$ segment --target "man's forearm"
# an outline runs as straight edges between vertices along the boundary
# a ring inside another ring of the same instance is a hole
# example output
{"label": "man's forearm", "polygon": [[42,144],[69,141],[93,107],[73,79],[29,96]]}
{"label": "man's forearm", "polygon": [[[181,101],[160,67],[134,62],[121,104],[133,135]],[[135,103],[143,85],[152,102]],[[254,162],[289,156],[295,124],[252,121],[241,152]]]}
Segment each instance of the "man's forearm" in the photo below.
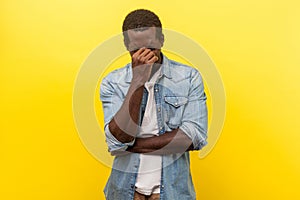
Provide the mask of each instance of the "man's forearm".
{"label": "man's forearm", "polygon": [[165,154],[178,153],[182,153],[186,151],[193,150],[193,146],[192,141],[183,131],[179,129],[172,130],[174,131],[164,133],[164,134],[147,138],[136,138],[136,140],[134,146],[128,148],[127,151],[135,153],[145,153],[162,155]]}
{"label": "man's forearm", "polygon": [[143,86],[139,85],[135,83],[132,83],[128,90],[127,94],[123,103],[120,109],[116,114],[109,124],[109,128],[114,137],[119,140],[119,141],[124,143],[133,141],[138,129],[139,111],[143,94]]}
{"label": "man's forearm", "polygon": [[109,129],[110,131],[116,139],[123,143],[125,143],[133,141],[137,133],[139,124],[140,107],[143,95],[144,83],[149,80],[152,70],[153,63],[155,63],[159,58],[149,49],[143,47],[131,55],[132,59],[132,77],[131,84],[129,88],[124,101],[121,107],[109,124]]}

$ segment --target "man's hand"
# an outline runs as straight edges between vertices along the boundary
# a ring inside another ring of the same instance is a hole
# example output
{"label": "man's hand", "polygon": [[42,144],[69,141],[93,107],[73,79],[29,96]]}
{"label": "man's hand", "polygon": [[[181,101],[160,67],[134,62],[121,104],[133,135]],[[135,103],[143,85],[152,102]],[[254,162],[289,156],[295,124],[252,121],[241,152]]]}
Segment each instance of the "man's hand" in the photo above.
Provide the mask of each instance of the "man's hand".
{"label": "man's hand", "polygon": [[142,85],[150,79],[151,74],[153,65],[158,59],[154,52],[151,51],[151,50],[144,47],[141,48],[134,53],[132,55],[132,63],[133,77],[132,82],[135,83]]}

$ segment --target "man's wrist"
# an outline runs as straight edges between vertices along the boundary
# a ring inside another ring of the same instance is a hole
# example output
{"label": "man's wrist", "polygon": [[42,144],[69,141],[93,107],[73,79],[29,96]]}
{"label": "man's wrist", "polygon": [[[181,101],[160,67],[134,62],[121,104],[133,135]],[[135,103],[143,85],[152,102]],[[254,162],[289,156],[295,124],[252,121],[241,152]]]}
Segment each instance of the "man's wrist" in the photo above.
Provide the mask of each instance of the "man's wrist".
{"label": "man's wrist", "polygon": [[141,80],[143,79],[138,77],[136,78],[132,78],[131,85],[131,87],[135,89],[139,89],[139,88],[144,86],[145,82],[146,81]]}

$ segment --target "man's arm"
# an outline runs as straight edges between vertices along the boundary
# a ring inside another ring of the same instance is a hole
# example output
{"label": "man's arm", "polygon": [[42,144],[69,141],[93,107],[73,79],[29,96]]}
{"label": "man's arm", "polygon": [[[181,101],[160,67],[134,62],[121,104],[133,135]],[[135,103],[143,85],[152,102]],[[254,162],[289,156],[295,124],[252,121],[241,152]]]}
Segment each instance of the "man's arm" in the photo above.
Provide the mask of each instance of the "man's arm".
{"label": "man's arm", "polygon": [[121,107],[109,124],[109,129],[112,135],[119,141],[123,143],[131,142],[135,139],[138,129],[139,112],[142,98],[143,94],[143,86],[145,82],[149,79],[152,69],[152,65],[158,59],[155,55],[151,50],[145,48],[141,48],[136,52],[132,56],[132,67],[133,77],[129,88],[124,101]]}
{"label": "man's arm", "polygon": [[147,138],[136,138],[136,140],[134,144],[134,146],[127,148],[127,151],[135,153],[145,153],[159,155],[175,153],[182,153],[186,151],[192,150],[194,149],[192,141],[183,131],[179,129],[176,129],[158,136],[155,136]]}
{"label": "man's arm", "polygon": [[161,135],[148,138],[137,138],[133,146],[128,148],[127,151],[132,152],[138,153],[161,154],[178,153],[182,153],[186,151],[195,150],[199,150],[207,144],[206,137],[207,139],[207,117],[206,96],[204,90],[202,79],[199,73],[195,69],[191,74],[191,84],[189,90],[188,102],[185,106],[181,123],[180,127],[169,132],[167,132]]}

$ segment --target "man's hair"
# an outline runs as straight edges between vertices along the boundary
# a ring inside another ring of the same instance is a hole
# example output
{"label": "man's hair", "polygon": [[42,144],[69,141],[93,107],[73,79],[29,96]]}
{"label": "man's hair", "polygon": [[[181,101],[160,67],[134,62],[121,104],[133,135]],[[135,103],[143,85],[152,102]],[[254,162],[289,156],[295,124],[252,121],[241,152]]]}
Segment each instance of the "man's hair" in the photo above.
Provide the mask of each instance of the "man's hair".
{"label": "man's hair", "polygon": [[161,22],[159,18],[156,14],[151,11],[144,9],[138,9],[131,12],[125,17],[122,28],[124,38],[124,42],[127,47],[129,40],[127,32],[129,30],[142,31],[149,27],[157,27],[156,32],[156,36],[159,40],[162,34],[162,26]]}

